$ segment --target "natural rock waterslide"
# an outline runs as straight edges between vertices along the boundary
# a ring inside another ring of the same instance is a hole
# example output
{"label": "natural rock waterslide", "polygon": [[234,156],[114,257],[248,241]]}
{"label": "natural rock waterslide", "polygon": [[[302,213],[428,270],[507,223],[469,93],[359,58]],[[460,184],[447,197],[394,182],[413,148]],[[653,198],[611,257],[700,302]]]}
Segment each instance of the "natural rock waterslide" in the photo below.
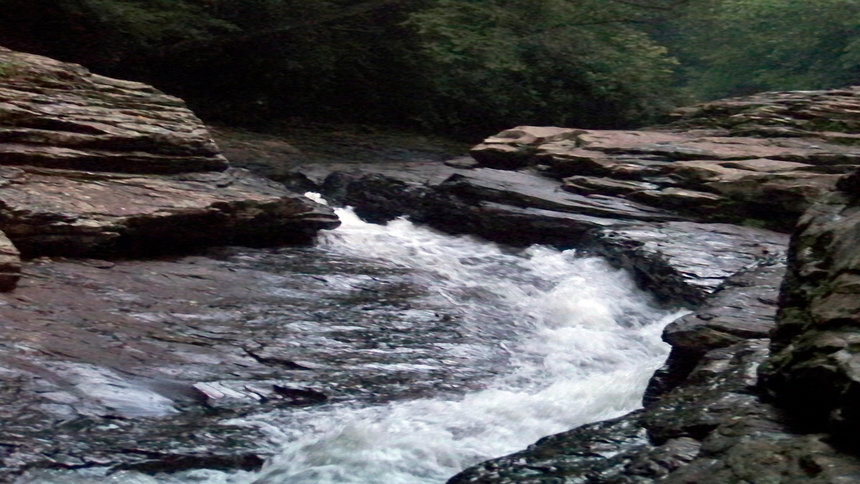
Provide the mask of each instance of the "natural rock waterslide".
{"label": "natural rock waterslide", "polygon": [[[682,304],[696,311],[668,326],[663,336],[673,347],[668,364],[651,379],[644,410],[544,439],[527,451],[470,468],[453,482],[646,482],[663,476],[683,482],[773,481],[856,479],[859,466],[836,429],[856,423],[853,339],[856,322],[856,179],[842,176],[857,169],[857,88],[832,91],[773,93],[686,109],[674,124],[653,130],[611,131],[523,127],[492,137],[473,151],[476,161],[423,151],[373,150],[370,164],[360,151],[368,142],[357,137],[346,161],[310,155],[275,138],[221,129],[215,137],[233,165],[253,167],[300,191],[314,189],[371,221],[387,221],[401,215],[448,232],[475,234],[517,246],[541,243],[600,254],[670,304]],[[421,289],[397,267],[383,270],[323,248],[260,251],[220,249],[189,257],[134,260],[36,258],[24,263],[20,288],[0,298],[3,427],[0,431],[0,457],[10,479],[30,468],[162,472],[196,469],[256,469],[271,452],[258,431],[235,423],[233,417],[331,401],[411,398],[479,386],[500,360],[494,355],[485,366],[430,359],[441,347],[468,348],[470,330],[505,336],[479,324],[451,326],[450,315],[411,297]],[[161,98],[158,109],[186,113],[175,101],[142,85],[92,76],[76,67],[5,51],[1,119],[9,118],[2,143],[11,164],[0,189],[3,229],[25,255],[136,255],[217,243],[273,243],[306,236],[335,222],[328,211],[238,168],[227,169],[195,117],[145,128],[128,119],[116,123],[86,119],[105,110],[105,98],[86,93],[92,82],[119,96],[120,112]],[[754,371],[767,355],[790,228],[819,195],[830,193],[832,199],[803,219],[807,235],[795,244],[774,359],[764,374],[773,403],[762,403]],[[326,355],[295,343],[316,338],[341,344],[355,330],[372,352],[423,358],[388,375],[356,348]],[[837,383],[820,397],[792,406],[809,381],[823,375]],[[94,103],[91,114],[84,98],[74,98],[59,124],[46,125],[54,100],[82,93]],[[779,409],[808,403],[811,424],[798,430]],[[7,243],[0,271],[16,278],[16,250]],[[454,375],[414,387],[403,384],[427,372]],[[128,143],[103,144],[118,133],[137,132]],[[92,123],[100,134],[63,127]],[[149,162],[163,148],[172,162]],[[438,332],[433,343],[422,341],[428,327]],[[176,169],[185,155],[196,171]],[[21,108],[21,93],[39,101]],[[266,481],[279,483],[277,465]],[[313,298],[321,301],[317,309],[304,309]],[[68,93],[62,86],[87,84]],[[68,69],[75,75],[43,74]],[[468,263],[481,268],[483,255]],[[138,212],[116,213],[129,205]]]}

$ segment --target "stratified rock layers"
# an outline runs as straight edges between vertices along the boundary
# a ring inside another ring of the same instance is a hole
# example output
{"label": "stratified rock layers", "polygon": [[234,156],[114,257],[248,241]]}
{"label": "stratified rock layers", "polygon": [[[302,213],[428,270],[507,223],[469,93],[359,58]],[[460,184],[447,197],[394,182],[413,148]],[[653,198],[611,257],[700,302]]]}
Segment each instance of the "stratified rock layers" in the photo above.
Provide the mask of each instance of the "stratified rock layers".
{"label": "stratified rock layers", "polygon": [[200,120],[177,98],[162,93],[148,85],[95,75],[80,66],[0,48],[0,228],[17,248],[11,247],[6,238],[0,239],[0,289],[12,289],[17,272],[17,249],[26,257],[42,255],[136,255],[183,250],[195,246],[232,243],[263,244],[308,240],[317,230],[338,225],[332,212],[271,182],[229,166]]}

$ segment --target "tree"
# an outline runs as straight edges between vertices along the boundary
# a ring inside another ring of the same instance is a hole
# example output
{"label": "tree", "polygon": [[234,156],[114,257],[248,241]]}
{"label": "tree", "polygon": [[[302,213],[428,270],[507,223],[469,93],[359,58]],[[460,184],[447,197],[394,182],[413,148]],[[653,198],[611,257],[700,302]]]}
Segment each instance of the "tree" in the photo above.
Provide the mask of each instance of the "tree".
{"label": "tree", "polygon": [[708,0],[698,2],[687,10],[686,15],[670,24],[673,34],[664,39],[683,63],[690,90],[699,98],[712,98],[746,94],[767,90],[810,89],[836,87],[860,81],[860,0]]}
{"label": "tree", "polygon": [[409,23],[418,33],[422,50],[427,59],[427,76],[433,80],[430,91],[438,107],[434,112],[442,125],[471,126],[487,129],[522,123],[561,124],[591,127],[623,126],[647,121],[671,103],[670,83],[674,62],[664,49],[635,27],[675,2],[580,1],[550,0],[517,1],[513,0],[478,0],[470,1],[440,0],[410,15]]}

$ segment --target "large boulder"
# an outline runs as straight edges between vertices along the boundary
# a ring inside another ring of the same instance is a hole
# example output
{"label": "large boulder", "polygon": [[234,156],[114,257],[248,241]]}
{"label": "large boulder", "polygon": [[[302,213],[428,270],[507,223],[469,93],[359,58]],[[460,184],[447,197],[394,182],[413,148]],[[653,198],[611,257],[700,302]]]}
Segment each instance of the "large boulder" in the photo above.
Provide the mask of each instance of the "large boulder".
{"label": "large boulder", "polygon": [[219,152],[202,122],[189,110],[181,99],[167,95],[146,84],[110,78],[94,74],[79,65],[66,63],[45,57],[16,52],[0,47],[0,164],[30,165],[51,168],[138,173],[175,173],[226,169],[229,163]]}
{"label": "large boulder", "polygon": [[[0,48],[0,228],[24,256],[55,255],[139,255],[182,250],[203,245],[241,243],[258,245],[307,240],[318,230],[336,226],[339,222],[330,210],[289,191],[282,186],[239,169],[230,169],[202,122],[180,100],[141,83],[118,80],[93,74],[81,66]],[[11,274],[1,287],[9,289],[15,276],[15,249],[3,249],[3,274]]]}

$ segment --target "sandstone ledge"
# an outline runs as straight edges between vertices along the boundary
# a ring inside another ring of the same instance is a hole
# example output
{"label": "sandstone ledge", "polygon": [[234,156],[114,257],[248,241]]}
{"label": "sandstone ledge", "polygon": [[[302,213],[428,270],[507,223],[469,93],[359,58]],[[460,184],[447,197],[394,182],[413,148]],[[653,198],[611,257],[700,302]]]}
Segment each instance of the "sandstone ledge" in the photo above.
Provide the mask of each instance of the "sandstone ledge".
{"label": "sandstone ledge", "polygon": [[81,66],[0,48],[0,232],[0,286],[0,290],[12,290],[20,272],[19,251],[25,258],[46,255],[138,256],[181,251],[207,245],[239,244],[260,245],[308,241],[317,230],[334,227],[339,223],[331,211],[270,181],[240,169],[231,169],[201,121],[180,100],[141,83],[119,80],[93,74]]}
{"label": "sandstone ledge", "polygon": [[227,169],[228,162],[219,152],[202,122],[187,108],[181,99],[167,95],[145,84],[99,76],[78,65],[66,63],[40,56],[16,52],[0,47],[0,65],[4,66],[0,79],[0,165],[27,165],[54,168],[140,173],[171,173]]}
{"label": "sandstone ledge", "polygon": [[138,255],[183,251],[197,246],[235,244],[266,245],[287,242],[307,242],[317,230],[337,226],[337,219],[328,210],[292,193],[275,183],[256,177],[241,169],[180,175],[137,175],[42,169],[27,167],[0,167],[3,183],[0,193],[0,226],[25,256],[52,255],[96,256],[117,255]]}
{"label": "sandstone ledge", "polygon": [[628,131],[519,126],[492,136],[472,149],[471,153],[481,166],[508,170],[534,167],[555,178],[562,179],[564,190],[586,196],[612,195],[622,199],[676,212],[696,221],[754,224],[782,231],[790,231],[798,217],[818,198],[832,190],[840,176],[851,172],[860,162],[860,149],[856,147],[857,114],[860,110],[860,86],[832,91],[773,93],[715,102],[681,110],[676,115],[680,120],[666,126]]}

